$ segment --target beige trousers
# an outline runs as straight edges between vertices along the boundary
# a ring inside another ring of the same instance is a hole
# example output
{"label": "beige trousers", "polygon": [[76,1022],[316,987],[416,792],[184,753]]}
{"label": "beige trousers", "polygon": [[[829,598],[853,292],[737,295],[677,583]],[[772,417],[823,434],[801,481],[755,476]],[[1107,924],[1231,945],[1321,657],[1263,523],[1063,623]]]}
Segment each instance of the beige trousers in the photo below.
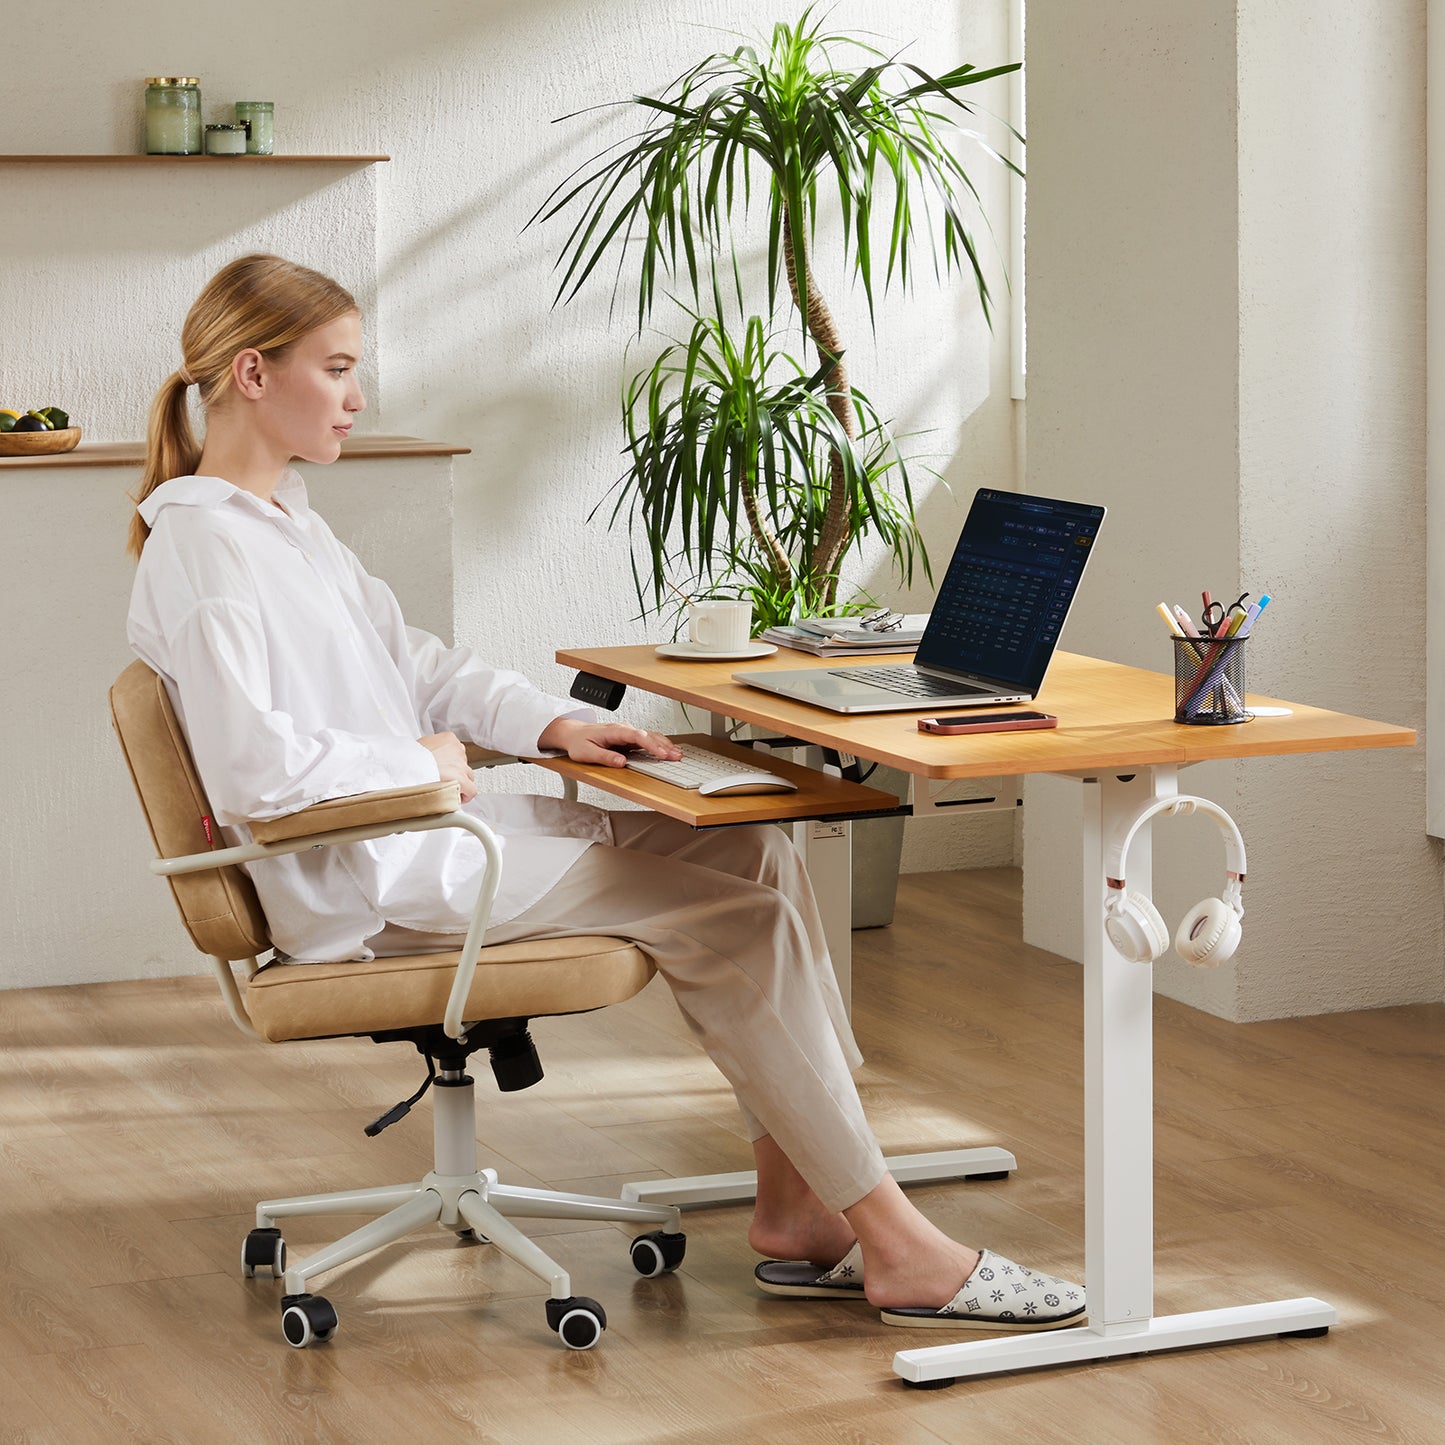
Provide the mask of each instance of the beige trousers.
{"label": "beige trousers", "polygon": [[[816,902],[800,855],[782,829],[766,825],[698,831],[654,813],[614,812],[614,847],[594,843],[542,899],[514,918],[487,931],[487,944],[570,935],[602,934],[632,939],[654,961],[693,1032],[734,1089],[751,1138],[771,1135],[827,1208],[846,1209],[878,1185],[887,1168],[863,1113],[851,1073],[862,1063],[831,968]],[[425,945],[417,940],[460,946],[455,936],[416,934],[390,926],[369,945],[396,952]]]}

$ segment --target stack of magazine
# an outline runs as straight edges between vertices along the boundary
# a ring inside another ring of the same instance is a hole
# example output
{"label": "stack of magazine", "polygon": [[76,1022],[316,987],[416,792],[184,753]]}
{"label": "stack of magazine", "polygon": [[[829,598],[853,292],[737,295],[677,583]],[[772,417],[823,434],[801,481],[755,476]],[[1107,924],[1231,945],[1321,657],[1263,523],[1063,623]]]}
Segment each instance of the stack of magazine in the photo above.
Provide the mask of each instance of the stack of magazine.
{"label": "stack of magazine", "polygon": [[862,628],[858,617],[804,618],[793,624],[771,627],[760,634],[760,640],[819,656],[834,657],[852,654],[889,653],[910,653],[914,651],[928,622],[928,614],[904,615],[899,626],[887,631]]}

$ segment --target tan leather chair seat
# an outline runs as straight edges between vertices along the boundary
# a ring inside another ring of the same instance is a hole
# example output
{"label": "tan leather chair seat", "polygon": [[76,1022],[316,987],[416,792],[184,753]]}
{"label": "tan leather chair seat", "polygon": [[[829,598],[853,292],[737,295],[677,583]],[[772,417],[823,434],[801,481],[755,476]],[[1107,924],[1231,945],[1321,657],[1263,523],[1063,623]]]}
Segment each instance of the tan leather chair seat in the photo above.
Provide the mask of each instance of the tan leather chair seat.
{"label": "tan leather chair seat", "polygon": [[[436,1024],[442,1018],[461,952],[451,951],[381,958],[372,961],[317,964],[270,964],[258,971],[247,986],[246,1005],[255,1028],[270,1042],[386,1031]],[[467,1021],[583,1012],[627,999],[640,990],[653,975],[651,962],[635,945],[610,937],[579,936],[490,946],[482,949],[464,1016]]]}

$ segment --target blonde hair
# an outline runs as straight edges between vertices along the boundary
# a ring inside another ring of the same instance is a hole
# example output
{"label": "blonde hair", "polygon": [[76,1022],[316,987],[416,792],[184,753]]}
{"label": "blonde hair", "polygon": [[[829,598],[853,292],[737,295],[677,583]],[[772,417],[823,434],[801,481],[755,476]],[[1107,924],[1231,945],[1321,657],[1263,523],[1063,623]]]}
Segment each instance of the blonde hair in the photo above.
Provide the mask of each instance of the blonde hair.
{"label": "blonde hair", "polygon": [[[354,298],[345,288],[318,272],[272,255],[250,254],[228,264],[209,281],[189,311],[181,333],[182,366],[163,383],[152,402],[148,423],[145,467],[140,487],[129,498],[138,505],[162,482],[194,472],[203,451],[191,428],[187,402],[188,387],[196,385],[202,407],[209,409],[225,396],[232,383],[232,362],[239,352],[253,348],[270,360],[280,360],[296,341],[344,314],[360,311]],[[150,530],[137,510],[131,516],[126,550],[138,560]]]}

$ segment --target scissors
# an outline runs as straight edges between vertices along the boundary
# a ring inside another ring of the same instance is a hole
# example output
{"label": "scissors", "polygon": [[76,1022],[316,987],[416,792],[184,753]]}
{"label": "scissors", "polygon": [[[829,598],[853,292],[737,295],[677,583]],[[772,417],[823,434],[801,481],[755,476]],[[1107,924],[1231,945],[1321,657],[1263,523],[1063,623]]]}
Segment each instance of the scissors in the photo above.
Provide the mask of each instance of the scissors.
{"label": "scissors", "polygon": [[1247,614],[1246,600],[1251,595],[1246,592],[1233,603],[1227,606],[1217,601],[1208,601],[1201,614],[1202,626],[1207,635],[1217,636],[1224,630],[1227,618],[1234,613]]}

